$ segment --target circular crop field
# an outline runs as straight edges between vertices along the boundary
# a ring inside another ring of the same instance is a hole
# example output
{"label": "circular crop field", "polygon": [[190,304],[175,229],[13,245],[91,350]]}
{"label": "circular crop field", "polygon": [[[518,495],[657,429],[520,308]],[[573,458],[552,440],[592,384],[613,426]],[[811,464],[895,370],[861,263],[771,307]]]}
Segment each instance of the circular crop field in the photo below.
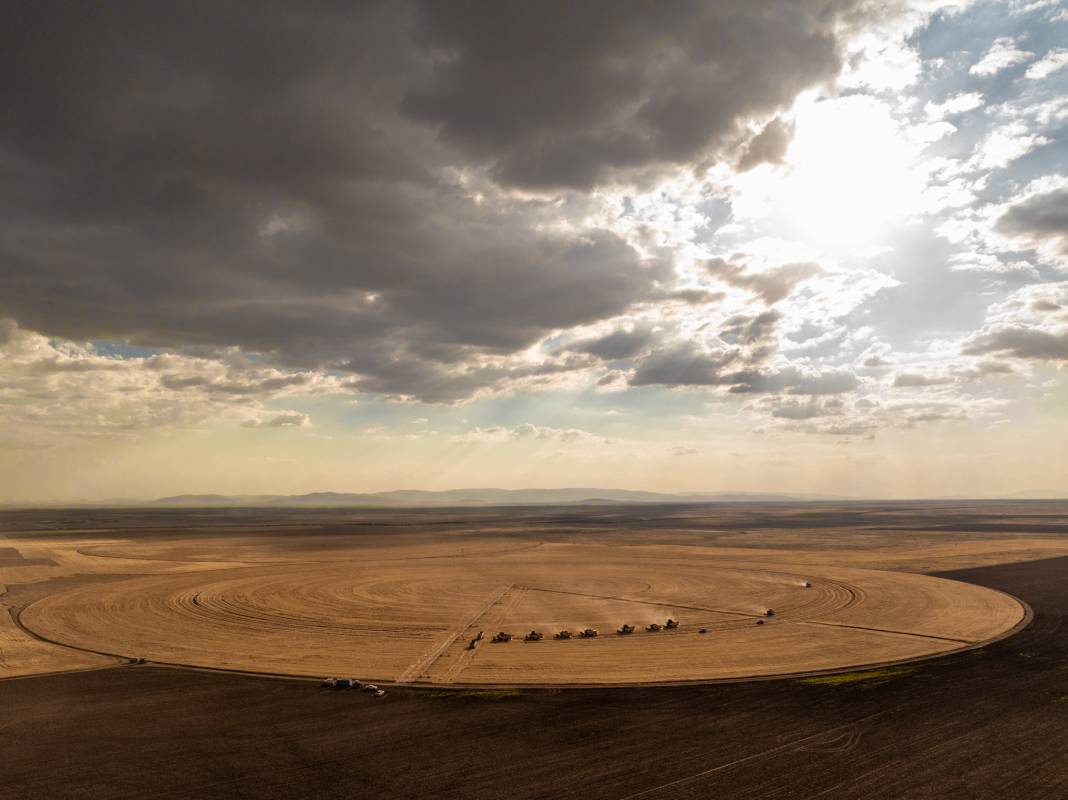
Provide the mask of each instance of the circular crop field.
{"label": "circular crop field", "polygon": [[[574,685],[719,680],[802,673],[909,660],[971,647],[1004,634],[1022,622],[1026,610],[1011,596],[973,585],[909,573],[728,560],[672,548],[615,548],[554,544],[500,553],[428,555],[259,566],[157,575],[82,586],[45,597],[22,611],[20,622],[41,637],[73,647],[176,664],[309,676],[343,675],[379,681],[447,685]],[[501,631],[511,634],[511,642],[491,641]],[[541,634],[539,641],[524,640],[531,630]],[[633,634],[619,634],[622,625],[633,626]],[[679,622],[678,628],[665,628],[668,618]],[[597,636],[578,636],[588,628]]]}

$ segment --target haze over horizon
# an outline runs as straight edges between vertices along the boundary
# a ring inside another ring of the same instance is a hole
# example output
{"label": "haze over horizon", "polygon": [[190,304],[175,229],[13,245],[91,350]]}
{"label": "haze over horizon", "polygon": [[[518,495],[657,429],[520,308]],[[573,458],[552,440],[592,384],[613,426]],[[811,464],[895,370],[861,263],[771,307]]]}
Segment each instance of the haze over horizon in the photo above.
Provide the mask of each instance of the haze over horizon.
{"label": "haze over horizon", "polygon": [[209,4],[15,2],[0,33],[0,95],[6,111],[0,154],[0,504],[56,503],[197,493],[233,495],[585,486],[664,492],[748,492],[889,498],[1006,497],[1031,491],[1068,492],[1068,6],[1055,0],[808,0],[659,4],[606,2],[507,4],[405,1],[332,6]]}

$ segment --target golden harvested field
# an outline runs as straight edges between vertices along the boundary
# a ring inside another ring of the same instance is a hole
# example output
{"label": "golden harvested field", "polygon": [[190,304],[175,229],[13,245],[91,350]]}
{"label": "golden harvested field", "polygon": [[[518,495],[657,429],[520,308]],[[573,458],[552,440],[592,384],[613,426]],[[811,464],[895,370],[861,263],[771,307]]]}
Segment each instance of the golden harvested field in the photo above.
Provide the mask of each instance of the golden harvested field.
{"label": "golden harvested field", "polygon": [[[0,562],[0,582],[10,587],[4,601],[14,613],[0,621],[0,676],[101,666],[134,656],[168,664],[314,677],[344,675],[386,682],[439,685],[571,685],[722,680],[842,669],[949,653],[997,638],[1024,622],[1026,610],[1015,598],[989,589],[907,571],[930,561],[967,564],[1064,554],[1068,543],[1060,536],[895,530],[855,530],[833,525],[810,532],[812,546],[798,546],[804,535],[781,508],[782,528],[739,529],[739,519],[707,508],[698,519],[678,511],[645,509],[605,526],[602,512],[581,510],[556,521],[521,511],[476,512],[476,519],[397,513],[394,518],[352,519],[334,510],[328,524],[274,520],[206,521],[187,512],[167,512],[167,525],[123,525],[56,532],[10,530],[0,544],[17,553]],[[678,629],[647,631],[670,618],[680,621]],[[489,641],[498,630],[513,634],[507,644]],[[544,634],[540,642],[522,640],[531,629]],[[596,638],[578,638],[585,627],[598,630]],[[625,623],[637,628],[630,636],[615,632]],[[573,631],[568,641],[552,638],[560,630]],[[486,638],[469,647],[481,630]]]}

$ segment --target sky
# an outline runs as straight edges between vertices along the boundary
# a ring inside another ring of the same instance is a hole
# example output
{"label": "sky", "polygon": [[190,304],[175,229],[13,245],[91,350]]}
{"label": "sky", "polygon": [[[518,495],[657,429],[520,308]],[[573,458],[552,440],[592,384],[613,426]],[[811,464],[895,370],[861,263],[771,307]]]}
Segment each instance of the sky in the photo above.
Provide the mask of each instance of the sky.
{"label": "sky", "polygon": [[5,6],[0,50],[0,503],[59,503],[209,492],[226,494],[586,486],[672,491],[779,491],[875,497],[1008,496],[1033,490],[1068,494],[1068,3],[1051,0],[718,0],[714,2],[543,2],[83,3],[17,0]]}

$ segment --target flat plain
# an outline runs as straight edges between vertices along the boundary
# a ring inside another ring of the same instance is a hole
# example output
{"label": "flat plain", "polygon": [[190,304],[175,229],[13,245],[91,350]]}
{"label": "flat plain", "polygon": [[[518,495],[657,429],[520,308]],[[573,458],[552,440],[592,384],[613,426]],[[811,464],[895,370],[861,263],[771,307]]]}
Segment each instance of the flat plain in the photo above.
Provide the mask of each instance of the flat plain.
{"label": "flat plain", "polygon": [[[357,789],[371,796],[696,797],[729,790],[732,797],[1063,797],[1068,781],[1058,743],[1068,731],[1068,662],[1059,636],[1068,581],[1068,506],[1054,503],[931,504],[477,509],[418,511],[22,511],[1,516],[0,601],[8,607],[0,634],[0,690],[17,746],[0,767],[0,796],[108,797],[123,792],[205,797],[340,796]],[[309,682],[237,675],[237,670],[299,676],[352,675],[391,684],[386,698],[323,690]],[[998,736],[1028,768],[1004,767],[995,781],[985,763],[952,771],[961,751],[999,762]],[[903,775],[887,774],[904,759],[921,762],[939,775],[903,790]],[[115,753],[104,769],[79,732],[104,729]],[[1013,775],[1030,788],[1027,795],[978,791]],[[467,645],[478,631],[510,630],[520,641]],[[596,639],[552,640],[563,629],[599,628]],[[929,735],[938,763],[917,755],[914,740]],[[212,778],[181,778],[200,759]],[[645,631],[670,616],[681,621],[677,630]],[[904,723],[942,726],[904,736]],[[75,755],[57,764],[50,742]],[[529,629],[543,630],[545,640],[522,642]],[[624,621],[638,629],[627,637],[614,632]],[[1024,726],[1014,702],[1032,715]],[[168,765],[148,776],[147,762]],[[477,758],[493,747],[493,765]]]}

